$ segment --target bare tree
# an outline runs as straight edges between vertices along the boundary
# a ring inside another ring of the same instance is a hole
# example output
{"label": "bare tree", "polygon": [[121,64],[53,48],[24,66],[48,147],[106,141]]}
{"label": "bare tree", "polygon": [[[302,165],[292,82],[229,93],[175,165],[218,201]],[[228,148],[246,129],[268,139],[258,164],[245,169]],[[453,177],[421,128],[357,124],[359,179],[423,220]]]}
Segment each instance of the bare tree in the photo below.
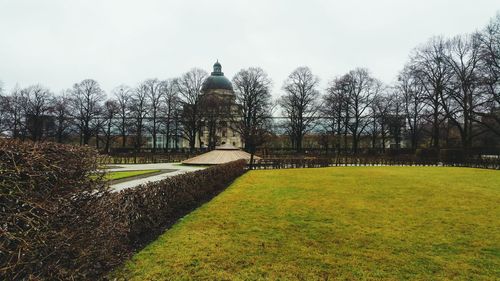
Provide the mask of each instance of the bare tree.
{"label": "bare tree", "polygon": [[283,88],[285,94],[280,98],[279,103],[283,113],[287,119],[285,127],[291,139],[293,148],[300,152],[302,149],[302,143],[304,135],[309,132],[314,128],[316,119],[320,108],[318,103],[319,93],[317,89],[320,80],[312,74],[311,70],[307,67],[299,67],[290,74],[284,83]]}
{"label": "bare tree", "polygon": [[[380,148],[381,152],[384,153],[386,148],[387,137],[389,133],[389,127],[388,123],[390,114],[391,106],[391,99],[386,95],[378,94],[374,95],[373,99],[369,107],[370,109],[369,113],[370,115],[367,128],[370,130],[371,136],[372,149]],[[377,145],[378,140],[380,140],[380,144]]]}
{"label": "bare tree", "polygon": [[388,97],[390,101],[389,107],[390,106],[389,110],[390,114],[387,117],[387,121],[388,130],[392,139],[394,142],[394,147],[392,148],[400,149],[404,131],[405,127],[404,104],[402,95],[397,91],[394,92]]}
{"label": "bare tree", "polygon": [[350,126],[351,119],[349,91],[352,80],[349,75],[344,75],[331,80],[327,89],[327,93],[323,98],[323,103],[321,107],[321,111],[324,116],[329,121],[325,122],[324,126],[328,127],[332,134],[334,134],[337,150],[337,154],[340,154],[342,149],[347,150],[348,146],[349,124]]}
{"label": "bare tree", "polygon": [[498,136],[500,136],[500,13],[497,13],[496,17],[494,17],[480,35],[480,39],[481,43],[480,48],[481,62],[480,60],[481,78],[481,90],[484,95],[486,100],[483,107],[479,107],[475,112],[478,117],[476,121],[488,128],[492,132]]}
{"label": "bare tree", "polygon": [[325,131],[329,133],[334,140],[334,148],[337,152],[337,154],[340,154],[341,148],[341,140],[343,129],[344,119],[343,115],[344,111],[345,97],[345,93],[342,89],[342,85],[341,78],[335,78],[328,83],[325,95],[322,96],[322,100],[321,113],[324,118],[325,122],[323,124]]}
{"label": "bare tree", "polygon": [[163,97],[164,91],[162,90],[163,82],[155,78],[153,79],[149,79],[143,82],[143,84],[147,92],[148,104],[150,108],[149,116],[151,121],[148,127],[152,137],[152,152],[155,153],[157,146],[157,138],[159,131],[159,126],[161,122],[159,120],[159,115],[162,110]]}
{"label": "bare tree", "polygon": [[446,41],[441,37],[434,37],[425,45],[415,50],[410,63],[412,71],[419,80],[425,89],[426,97],[425,101],[430,110],[430,120],[432,125],[431,140],[431,146],[438,149],[440,145],[440,125],[444,119],[441,96],[442,97],[446,88],[449,84],[451,76],[449,66],[446,62]]}
{"label": "bare tree", "polygon": [[163,149],[166,151],[170,148],[172,137],[176,134],[175,129],[180,110],[180,102],[175,79],[168,79],[161,82],[161,102],[160,113],[161,119],[160,131],[163,135],[165,140]]}
{"label": "bare tree", "polygon": [[371,76],[366,68],[358,68],[349,72],[345,80],[346,81],[345,90],[347,90],[347,109],[348,113],[346,119],[346,127],[349,131],[352,137],[352,150],[355,155],[358,151],[359,143],[361,136],[365,129],[369,124],[369,109],[375,95],[377,95],[382,89],[382,83]]}
{"label": "bare tree", "polygon": [[145,120],[148,115],[149,110],[148,97],[148,93],[149,89],[147,84],[141,83],[133,92],[130,104],[130,114],[133,120],[132,131],[135,135],[134,142],[134,147],[137,153],[139,152],[144,143],[143,136],[144,131],[145,127]]}
{"label": "bare tree", "polygon": [[71,94],[72,113],[77,123],[77,127],[80,129],[81,143],[87,145],[90,139],[95,132],[98,126],[98,118],[102,111],[102,104],[106,96],[97,81],[90,79],[86,79],[79,83],[74,84]]}
{"label": "bare tree", "polygon": [[50,103],[53,98],[53,94],[46,88],[38,84],[36,85],[30,86],[21,90],[21,94],[25,102],[23,110],[25,115],[26,129],[27,129],[31,139],[35,141],[41,141],[48,130],[49,114],[52,104]]}
{"label": "bare tree", "polygon": [[185,73],[179,78],[176,80],[177,84],[177,90],[178,90],[183,108],[181,121],[182,125],[183,137],[189,142],[189,146],[192,151],[195,147],[196,137],[200,130],[201,126],[200,102],[201,88],[204,81],[208,75],[207,72],[201,69],[193,68],[189,72]]}
{"label": "bare tree", "polygon": [[164,117],[163,133],[165,137],[165,144],[164,148],[166,152],[170,147],[172,137],[177,135],[176,128],[178,127],[180,107],[180,102],[178,94],[177,84],[175,79],[170,79],[162,82],[162,93],[164,107],[162,107],[162,114]]}
{"label": "bare tree", "polygon": [[237,116],[233,116],[233,129],[240,134],[244,143],[245,150],[251,154],[251,164],[253,161],[253,157],[258,146],[264,143],[266,135],[268,135],[270,130],[270,125],[273,108],[270,91],[272,83],[266,72],[262,69],[257,67],[249,67],[251,68],[241,70],[233,77],[233,84],[235,89],[236,103],[238,107]]}
{"label": "bare tree", "polygon": [[61,95],[55,96],[52,102],[53,106],[52,110],[55,120],[55,138],[58,143],[63,143],[69,133],[68,130],[71,126],[70,107],[69,109],[70,99],[69,95],[65,90]]}
{"label": "bare tree", "polygon": [[480,109],[486,101],[480,90],[478,76],[479,78],[480,46],[479,33],[465,36],[458,36],[451,40],[447,45],[447,50],[445,58],[450,70],[452,76],[449,85],[445,90],[441,92],[441,99],[443,108],[446,113],[447,117],[459,131],[463,147],[470,148],[472,144],[472,140],[475,135],[473,131],[474,120],[477,120],[475,113],[479,107]]}
{"label": "bare tree", "polygon": [[110,99],[112,100],[107,100],[104,105],[103,125],[103,133],[105,137],[105,143],[104,152],[108,154],[113,140],[113,133],[112,128],[114,127],[115,123],[115,117],[117,113],[118,113],[120,109],[119,105],[117,101]]}
{"label": "bare tree", "polygon": [[4,115],[4,125],[6,130],[10,132],[13,138],[17,138],[24,139],[26,130],[24,121],[25,114],[23,113],[26,106],[25,98],[21,94],[21,89],[17,84],[12,91],[10,95],[5,97],[2,104]]}
{"label": "bare tree", "polygon": [[415,76],[410,67],[406,66],[398,76],[398,81],[396,85],[396,89],[402,97],[405,116],[410,138],[411,148],[414,151],[418,146],[418,141],[421,133],[423,121],[423,113],[425,106],[424,100],[425,98],[425,88]]}
{"label": "bare tree", "polygon": [[120,132],[121,139],[121,143],[122,147],[125,147],[127,143],[127,137],[129,132],[130,122],[129,116],[130,112],[129,112],[131,104],[131,97],[134,91],[128,86],[124,85],[120,85],[113,90],[113,93],[115,97],[117,104],[119,108],[117,114],[117,119],[119,119],[117,126]]}

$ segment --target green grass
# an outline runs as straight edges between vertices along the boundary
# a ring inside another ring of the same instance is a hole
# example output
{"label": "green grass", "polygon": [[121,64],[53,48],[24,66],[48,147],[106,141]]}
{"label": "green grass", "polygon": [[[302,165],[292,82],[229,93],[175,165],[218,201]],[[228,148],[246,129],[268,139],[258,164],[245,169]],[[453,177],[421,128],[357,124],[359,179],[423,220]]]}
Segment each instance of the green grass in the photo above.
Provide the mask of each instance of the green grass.
{"label": "green grass", "polygon": [[105,178],[109,180],[117,180],[132,177],[143,175],[160,172],[160,170],[135,170],[133,171],[121,171],[109,172],[105,174]]}
{"label": "green grass", "polygon": [[500,171],[465,168],[407,167],[341,167],[334,168],[274,170],[249,172],[237,180],[223,193],[185,217],[112,274],[120,280],[366,280],[380,279],[387,280],[500,280]]}

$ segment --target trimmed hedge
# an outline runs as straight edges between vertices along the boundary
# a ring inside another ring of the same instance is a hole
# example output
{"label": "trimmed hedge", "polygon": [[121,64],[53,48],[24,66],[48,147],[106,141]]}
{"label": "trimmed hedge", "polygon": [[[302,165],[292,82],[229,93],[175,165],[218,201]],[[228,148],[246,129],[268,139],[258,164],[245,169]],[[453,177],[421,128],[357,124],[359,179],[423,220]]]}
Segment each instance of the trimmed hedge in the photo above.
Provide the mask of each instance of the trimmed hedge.
{"label": "trimmed hedge", "polygon": [[0,280],[38,279],[44,276],[62,280],[67,274],[61,271],[69,270],[66,262],[85,253],[72,246],[89,243],[88,239],[81,230],[75,232],[75,228],[82,228],[84,212],[82,206],[91,198],[104,192],[104,184],[101,174],[95,174],[97,167],[97,151],[84,147],[73,147],[50,143],[38,143],[0,140],[0,250]]}
{"label": "trimmed hedge", "polygon": [[0,140],[0,232],[0,280],[32,279],[37,280],[96,280],[125,260],[137,249],[153,239],[179,218],[220,192],[245,171],[245,161],[238,161],[178,176],[115,193],[106,190],[106,184],[101,173],[96,173],[98,166],[98,153],[89,147],[76,147],[51,143],[37,143]]}
{"label": "trimmed hedge", "polygon": [[227,187],[234,180],[245,172],[246,160],[240,160],[172,177],[161,181],[153,182],[133,188],[126,189],[118,193],[110,193],[100,201],[101,207],[108,210],[107,213],[115,223],[125,230],[129,246],[139,247],[160,234],[163,230],[185,214],[212,198]]}

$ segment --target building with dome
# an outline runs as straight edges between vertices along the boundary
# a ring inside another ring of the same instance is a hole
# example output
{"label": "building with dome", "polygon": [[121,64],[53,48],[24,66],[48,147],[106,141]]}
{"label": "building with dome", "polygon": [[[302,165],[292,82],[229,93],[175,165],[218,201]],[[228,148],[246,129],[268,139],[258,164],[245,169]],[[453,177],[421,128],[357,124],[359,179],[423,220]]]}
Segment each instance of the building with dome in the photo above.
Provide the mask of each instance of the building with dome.
{"label": "building with dome", "polygon": [[203,94],[212,93],[217,93],[223,95],[234,96],[234,92],[233,89],[232,84],[229,79],[225,77],[223,71],[222,73],[222,68],[221,64],[217,61],[213,66],[213,71],[209,77],[204,81],[201,90]]}
{"label": "building with dome", "polygon": [[[238,111],[235,101],[236,97],[230,80],[226,77],[222,71],[222,65],[217,61],[213,66],[213,70],[210,76],[208,76],[202,84],[200,92],[199,112],[201,120],[200,130],[195,139],[195,147],[212,150],[219,146],[230,145],[241,149],[243,145],[240,134],[233,129],[236,116],[238,116]],[[172,124],[176,132],[172,137],[168,143],[168,149],[184,149],[189,148],[189,142],[181,134],[181,130],[178,130],[175,124]],[[167,140],[165,136],[159,135],[156,140],[157,147],[162,148],[167,147]],[[153,141],[152,136],[148,136],[146,146],[150,149],[153,145]]]}
{"label": "building with dome", "polygon": [[237,147],[242,147],[242,143],[240,135],[233,128],[232,124],[237,113],[237,109],[235,101],[235,94],[230,80],[224,76],[221,64],[217,61],[213,66],[213,71],[210,76],[206,78],[202,85],[200,98],[202,111],[202,124],[199,138],[201,145],[198,142],[197,146],[210,149],[214,149],[215,147],[227,144]]}

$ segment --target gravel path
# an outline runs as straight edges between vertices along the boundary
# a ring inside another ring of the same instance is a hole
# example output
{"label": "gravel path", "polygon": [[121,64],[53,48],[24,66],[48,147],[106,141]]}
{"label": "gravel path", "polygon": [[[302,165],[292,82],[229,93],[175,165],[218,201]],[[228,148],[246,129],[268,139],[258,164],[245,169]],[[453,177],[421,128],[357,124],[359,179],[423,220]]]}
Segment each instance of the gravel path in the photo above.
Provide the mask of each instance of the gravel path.
{"label": "gravel path", "polygon": [[110,172],[117,171],[150,170],[174,170],[166,173],[157,174],[136,179],[132,179],[128,181],[117,183],[110,186],[111,190],[115,192],[123,190],[128,188],[132,188],[145,183],[157,181],[161,180],[177,175],[195,171],[203,169],[207,167],[189,166],[181,165],[177,163],[160,163],[156,164],[135,164],[119,165],[115,165],[110,169],[106,169]]}

